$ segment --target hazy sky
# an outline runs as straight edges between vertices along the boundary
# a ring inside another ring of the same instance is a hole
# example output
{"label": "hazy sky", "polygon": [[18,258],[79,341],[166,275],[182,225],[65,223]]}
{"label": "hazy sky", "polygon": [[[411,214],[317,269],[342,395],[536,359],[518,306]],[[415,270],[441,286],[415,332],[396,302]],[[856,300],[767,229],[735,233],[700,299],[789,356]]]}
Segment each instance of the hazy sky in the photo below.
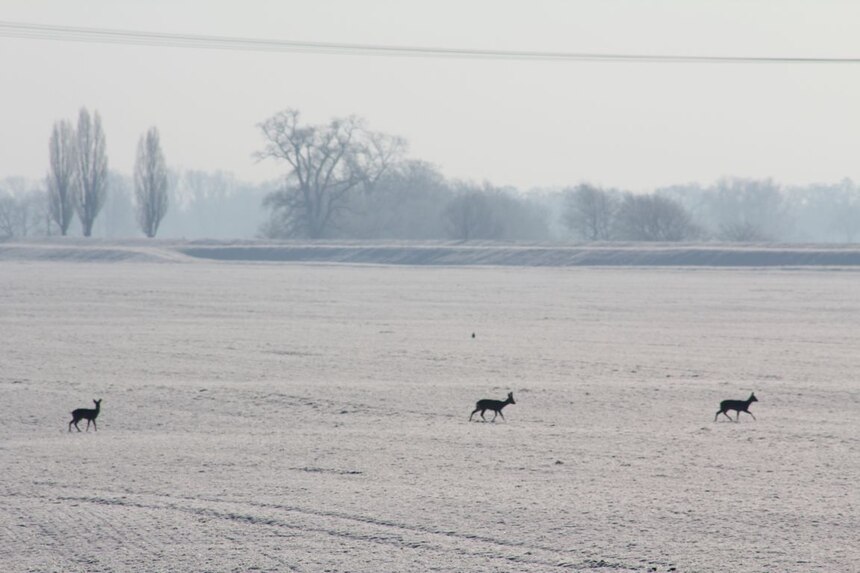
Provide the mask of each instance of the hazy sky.
{"label": "hazy sky", "polygon": [[[723,175],[775,178],[787,184],[860,178],[860,65],[638,64],[399,58],[248,52],[92,44],[0,37],[0,176],[42,177],[47,169],[47,142],[54,120],[75,117],[81,105],[100,111],[107,136],[110,167],[131,174],[138,136],[150,126],[158,126],[169,165],[192,169],[233,171],[241,179],[260,181],[274,177],[284,169],[273,163],[256,163],[251,156],[263,143],[256,124],[282,108],[296,107],[313,123],[352,113],[366,118],[371,128],[407,137],[411,156],[437,164],[447,176],[527,187],[571,185],[584,180],[638,190],[693,180],[709,182]],[[860,57],[860,2],[815,0],[746,1],[646,0],[538,1],[279,0],[209,1],[168,0],[1,0],[1,21],[293,40],[517,50],[739,56]]]}

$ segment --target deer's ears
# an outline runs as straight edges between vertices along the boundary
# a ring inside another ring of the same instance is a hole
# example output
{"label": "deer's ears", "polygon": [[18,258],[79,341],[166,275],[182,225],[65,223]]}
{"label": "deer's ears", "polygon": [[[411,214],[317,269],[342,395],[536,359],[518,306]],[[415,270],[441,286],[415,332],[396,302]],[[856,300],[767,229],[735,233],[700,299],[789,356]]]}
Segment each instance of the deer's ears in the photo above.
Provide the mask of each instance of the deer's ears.
{"label": "deer's ears", "polygon": [[513,393],[511,392],[509,392],[508,395],[509,397],[513,397]]}

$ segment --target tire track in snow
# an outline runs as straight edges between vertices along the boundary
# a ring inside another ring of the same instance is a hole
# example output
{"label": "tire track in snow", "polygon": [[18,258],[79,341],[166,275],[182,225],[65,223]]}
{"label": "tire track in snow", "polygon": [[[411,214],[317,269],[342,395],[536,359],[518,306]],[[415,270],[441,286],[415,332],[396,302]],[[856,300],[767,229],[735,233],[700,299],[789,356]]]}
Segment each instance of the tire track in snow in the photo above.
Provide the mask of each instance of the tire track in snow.
{"label": "tire track in snow", "polygon": [[[273,527],[288,530],[299,536],[316,534],[343,539],[347,541],[377,544],[476,559],[506,562],[512,565],[531,566],[574,571],[601,569],[623,572],[642,571],[644,567],[597,559],[586,558],[578,551],[560,549],[476,534],[425,527],[365,516],[278,504],[193,497],[179,497],[157,494],[124,494],[120,497],[73,495],[52,497],[35,495],[6,493],[3,497],[14,496],[55,500],[63,502],[160,511],[175,511],[209,519],[217,519],[252,526]],[[134,544],[148,545],[148,540],[144,536]],[[219,509],[204,504],[219,504]],[[475,547],[463,547],[465,543]]]}
{"label": "tire track in snow", "polygon": [[[382,522],[377,520],[342,516],[326,512],[317,512],[282,506],[193,498],[182,503],[168,502],[162,505],[101,498],[69,498],[81,501],[155,509],[180,511],[204,517],[221,519],[253,526],[267,526],[291,530],[300,534],[315,533],[338,538],[353,542],[362,542],[443,553],[455,553],[462,557],[503,560],[519,564],[577,570],[587,568],[586,563],[561,562],[522,555],[499,555],[499,546],[527,549],[525,545],[493,542],[476,535],[457,535],[459,541],[472,541],[485,544],[490,543],[496,546],[489,550],[473,550],[427,538],[434,533],[411,527],[407,528],[393,523]],[[250,508],[274,510],[279,513],[284,512],[309,518],[310,523],[291,522],[279,517],[255,514]],[[239,509],[227,510],[193,506],[190,502],[200,502],[239,505]],[[343,521],[352,522],[352,528],[344,528],[336,523],[314,523],[320,519],[331,521]],[[354,530],[356,524],[364,527],[365,531]]]}
{"label": "tire track in snow", "polygon": [[[330,518],[385,528],[389,528],[421,534],[447,537],[455,540],[482,543],[500,548],[523,550],[530,553],[543,552],[557,556],[564,564],[548,564],[555,567],[574,568],[600,568],[622,570],[637,570],[636,566],[624,564],[618,561],[612,562],[602,558],[585,558],[582,551],[540,545],[477,534],[410,524],[368,516],[328,510],[310,509],[304,507],[282,504],[197,497],[177,496],[174,498],[189,501],[205,501],[211,503],[232,503],[257,508],[270,509],[323,518]],[[669,568],[675,567],[672,563],[647,560],[649,565],[660,565]],[[578,558],[578,564],[568,565],[566,561],[574,557]]]}
{"label": "tire track in snow", "polygon": [[371,404],[347,400],[338,400],[272,391],[233,389],[234,392],[242,392],[246,402],[270,406],[280,404],[286,404],[299,405],[316,410],[326,409],[336,414],[341,413],[351,413],[382,414],[394,417],[401,417],[406,414],[410,414],[430,419],[458,419],[462,416],[458,414],[401,408],[396,405],[389,406],[375,403]]}
{"label": "tire track in snow", "polygon": [[[1,492],[0,500],[0,571],[29,571],[95,573],[122,571],[214,570],[207,564],[202,566],[199,555],[206,554],[220,543],[211,529],[200,523],[199,514],[191,512],[175,512],[166,515],[157,504],[137,503],[117,503],[122,500],[84,496],[64,496],[42,495],[35,493]],[[255,560],[264,570],[301,571],[297,566],[287,561],[288,557],[269,545],[256,547]],[[242,533],[240,522],[231,521],[226,528],[215,528],[229,540]],[[150,569],[157,562],[174,562],[174,567]],[[15,535],[5,536],[4,523],[19,530]]]}

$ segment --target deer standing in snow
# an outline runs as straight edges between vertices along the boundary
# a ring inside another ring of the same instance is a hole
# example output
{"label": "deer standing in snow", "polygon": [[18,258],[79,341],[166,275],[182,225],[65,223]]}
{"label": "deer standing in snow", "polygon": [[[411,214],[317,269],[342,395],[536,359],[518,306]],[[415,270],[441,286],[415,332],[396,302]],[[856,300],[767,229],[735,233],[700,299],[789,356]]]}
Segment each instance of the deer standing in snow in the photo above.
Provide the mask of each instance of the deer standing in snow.
{"label": "deer standing in snow", "polygon": [[69,433],[71,430],[71,426],[74,425],[79,432],[81,431],[78,425],[79,420],[87,419],[87,425],[86,430],[88,431],[90,423],[91,421],[95,431],[97,431],[96,420],[100,412],[100,407],[101,399],[95,400],[94,398],[95,409],[89,409],[83,408],[75,409],[72,413],[73,419],[69,423]]}

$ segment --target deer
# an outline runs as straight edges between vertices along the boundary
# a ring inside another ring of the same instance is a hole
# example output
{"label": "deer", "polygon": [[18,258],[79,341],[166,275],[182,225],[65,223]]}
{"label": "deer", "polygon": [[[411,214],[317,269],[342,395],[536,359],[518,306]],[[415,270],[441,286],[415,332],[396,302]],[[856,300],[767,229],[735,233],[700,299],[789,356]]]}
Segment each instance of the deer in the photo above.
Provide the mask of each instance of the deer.
{"label": "deer", "polygon": [[94,398],[95,409],[80,408],[73,411],[72,412],[73,419],[69,423],[69,432],[71,431],[71,427],[74,423],[75,428],[80,432],[81,431],[78,426],[78,422],[84,419],[88,420],[86,430],[89,431],[90,422],[92,422],[95,431],[97,431],[96,419],[100,412],[100,407],[101,399],[95,400]]}
{"label": "deer", "polygon": [[733,421],[738,422],[742,411],[747,413],[752,416],[755,421],[756,417],[748,410],[752,402],[758,401],[753,391],[747,400],[723,400],[720,404],[720,408],[715,415],[714,421],[716,422],[718,417],[721,413],[728,417],[730,421],[732,420],[727,412],[733,410],[737,411],[737,418]]}
{"label": "deer", "polygon": [[497,415],[501,415],[503,420],[505,419],[502,410],[507,404],[516,404],[512,392],[509,392],[506,400],[482,399],[476,402],[475,410],[470,415],[469,421],[471,421],[474,414],[480,411],[481,418],[485,421],[484,412],[487,410],[494,410],[494,418],[490,421],[494,421]]}

